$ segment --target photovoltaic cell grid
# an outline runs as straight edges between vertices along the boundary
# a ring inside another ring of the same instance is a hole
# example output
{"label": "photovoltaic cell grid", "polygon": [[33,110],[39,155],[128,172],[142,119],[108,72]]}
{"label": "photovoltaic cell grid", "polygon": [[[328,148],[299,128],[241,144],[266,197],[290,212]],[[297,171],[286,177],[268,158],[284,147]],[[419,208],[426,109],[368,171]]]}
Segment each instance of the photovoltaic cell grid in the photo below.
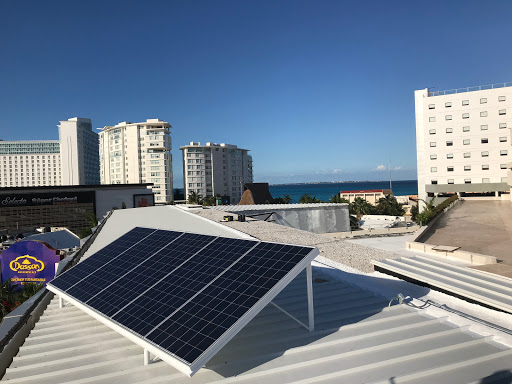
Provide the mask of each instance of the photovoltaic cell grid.
{"label": "photovoltaic cell grid", "polygon": [[252,308],[296,266],[310,254],[313,248],[161,230],[137,227],[68,271],[54,279],[50,284],[132,332],[190,365],[196,360]]}

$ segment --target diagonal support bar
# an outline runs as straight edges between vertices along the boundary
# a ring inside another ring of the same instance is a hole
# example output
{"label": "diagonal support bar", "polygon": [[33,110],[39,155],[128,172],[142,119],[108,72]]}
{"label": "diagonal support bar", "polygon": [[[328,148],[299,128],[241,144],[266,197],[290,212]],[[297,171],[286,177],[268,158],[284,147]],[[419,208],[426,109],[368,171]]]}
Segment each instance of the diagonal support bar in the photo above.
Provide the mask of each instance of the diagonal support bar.
{"label": "diagonal support bar", "polygon": [[309,330],[309,327],[297,318],[288,312],[278,305],[272,301],[269,303],[271,304],[278,309],[305,328]]}

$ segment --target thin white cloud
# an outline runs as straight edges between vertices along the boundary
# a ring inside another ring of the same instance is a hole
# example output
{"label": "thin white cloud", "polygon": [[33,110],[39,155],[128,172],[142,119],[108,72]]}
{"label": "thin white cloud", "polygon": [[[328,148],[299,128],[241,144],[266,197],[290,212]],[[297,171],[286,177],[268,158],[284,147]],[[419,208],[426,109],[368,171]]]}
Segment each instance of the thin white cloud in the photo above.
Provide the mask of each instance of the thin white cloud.
{"label": "thin white cloud", "polygon": [[342,173],[342,170],[340,169],[335,169],[331,172],[334,174],[338,174]]}
{"label": "thin white cloud", "polygon": [[403,168],[401,166],[397,166],[392,169],[394,170],[400,170]]}
{"label": "thin white cloud", "polygon": [[386,170],[386,166],[381,164],[382,165],[378,165],[375,170],[378,171],[384,171]]}

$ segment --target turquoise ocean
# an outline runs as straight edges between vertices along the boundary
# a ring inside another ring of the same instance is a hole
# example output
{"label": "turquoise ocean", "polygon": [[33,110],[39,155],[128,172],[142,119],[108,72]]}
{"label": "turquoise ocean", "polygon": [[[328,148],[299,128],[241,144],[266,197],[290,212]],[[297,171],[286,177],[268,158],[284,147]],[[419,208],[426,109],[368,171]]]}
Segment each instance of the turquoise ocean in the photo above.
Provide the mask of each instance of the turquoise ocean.
{"label": "turquoise ocean", "polygon": [[[358,190],[385,189],[389,189],[389,181],[379,181],[375,182],[365,181],[360,182],[321,183],[307,184],[292,184],[270,185],[269,188],[271,193],[274,198],[288,195],[292,198],[292,202],[297,203],[302,195],[307,194],[311,196],[324,201],[328,201],[330,197],[338,193],[343,190]],[[394,196],[411,195],[415,195],[418,193],[417,184],[417,180],[403,180],[401,181],[392,181],[392,188]]]}

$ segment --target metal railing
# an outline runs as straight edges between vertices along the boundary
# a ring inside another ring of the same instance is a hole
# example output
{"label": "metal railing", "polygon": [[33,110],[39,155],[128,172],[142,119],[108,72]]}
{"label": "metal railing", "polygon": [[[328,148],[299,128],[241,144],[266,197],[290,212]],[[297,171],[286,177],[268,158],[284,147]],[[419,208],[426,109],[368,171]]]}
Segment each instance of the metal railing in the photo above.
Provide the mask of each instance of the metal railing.
{"label": "metal railing", "polygon": [[428,91],[428,97],[453,94],[470,92],[474,91],[494,89],[508,87],[512,87],[512,82],[506,82],[504,83],[499,83],[487,85],[478,86],[462,88],[455,89],[442,91]]}

